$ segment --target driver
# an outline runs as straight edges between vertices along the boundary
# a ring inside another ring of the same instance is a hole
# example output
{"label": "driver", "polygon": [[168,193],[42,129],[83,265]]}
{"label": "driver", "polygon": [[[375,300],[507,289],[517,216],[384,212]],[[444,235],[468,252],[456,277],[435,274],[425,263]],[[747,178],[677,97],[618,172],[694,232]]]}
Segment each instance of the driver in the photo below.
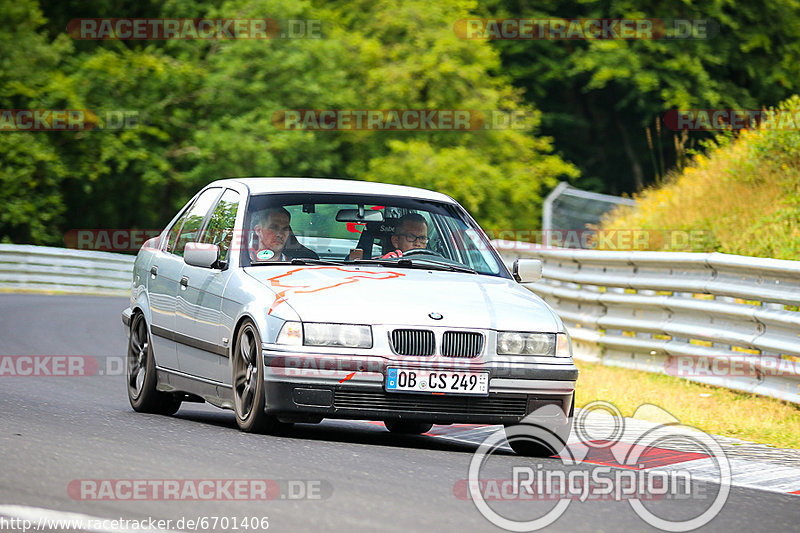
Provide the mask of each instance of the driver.
{"label": "driver", "polygon": [[414,249],[426,249],[428,242],[428,231],[427,222],[422,215],[415,213],[410,213],[401,217],[396,224],[394,232],[391,238],[391,244],[396,249],[384,255],[380,258],[393,258],[402,257],[405,252]]}
{"label": "driver", "polygon": [[251,261],[283,261],[287,260],[284,249],[291,232],[290,222],[291,218],[290,214],[283,206],[264,210],[256,215],[255,224],[253,228],[259,242],[258,250],[250,250]]}

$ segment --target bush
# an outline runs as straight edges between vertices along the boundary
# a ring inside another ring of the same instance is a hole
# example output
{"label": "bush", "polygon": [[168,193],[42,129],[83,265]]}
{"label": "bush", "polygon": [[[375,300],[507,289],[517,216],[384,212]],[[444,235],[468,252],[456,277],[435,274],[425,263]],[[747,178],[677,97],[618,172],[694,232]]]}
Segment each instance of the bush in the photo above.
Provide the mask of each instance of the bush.
{"label": "bush", "polygon": [[[652,249],[671,251],[716,251],[733,254],[800,260],[800,123],[783,130],[770,127],[767,121],[757,129],[745,130],[735,137],[720,135],[705,154],[696,155],[684,172],[671,174],[664,186],[647,190],[636,197],[636,206],[618,208],[608,214],[602,224],[603,229],[640,229],[662,231],[678,230],[687,231],[694,230],[698,237],[690,240],[654,240]],[[800,97],[794,96],[778,106],[780,110],[791,111],[792,117],[800,112]],[[787,115],[778,115],[776,110],[770,110],[776,120]]]}

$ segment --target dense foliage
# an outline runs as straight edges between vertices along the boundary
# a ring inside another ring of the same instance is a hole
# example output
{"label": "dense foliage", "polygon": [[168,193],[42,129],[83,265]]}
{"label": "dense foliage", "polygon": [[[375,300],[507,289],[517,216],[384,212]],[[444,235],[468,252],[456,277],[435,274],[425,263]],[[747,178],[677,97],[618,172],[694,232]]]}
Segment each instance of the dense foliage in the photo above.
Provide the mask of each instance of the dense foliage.
{"label": "dense foliage", "polygon": [[[0,3],[0,105],[2,109],[82,109],[136,112],[138,128],[64,132],[0,132],[0,241],[59,245],[68,230],[88,228],[160,228],[199,187],[218,178],[249,175],[329,176],[417,185],[446,192],[464,204],[487,229],[534,229],[539,227],[542,197],[561,179],[601,191],[621,193],[649,183],[678,161],[675,153],[657,146],[690,146],[685,135],[677,145],[668,133],[653,127],[667,108],[751,107],[773,104],[797,90],[800,82],[800,16],[792,1],[783,0],[752,7],[723,3],[682,2],[671,7],[642,0],[612,0],[574,5],[558,0],[538,3],[535,9],[514,0],[369,1],[213,0],[18,0]],[[488,41],[459,39],[452,28],[457,19],[482,16],[655,17],[712,18],[720,22],[720,34],[712,40],[667,41]],[[75,40],[64,31],[70,20],[81,17],[260,18],[322,20],[322,38],[255,40]],[[473,109],[523,113],[526,119],[514,128],[467,131],[286,131],[273,124],[273,112],[289,109]],[[644,139],[647,125],[654,139],[652,150]]]}
{"label": "dense foliage", "polygon": [[[507,79],[491,74],[500,70],[499,54],[488,44],[460,40],[452,32],[452,22],[476,6],[458,1],[428,2],[417,0],[402,3],[363,1],[319,4],[290,1],[205,2],[173,0],[160,5],[137,2],[41,2],[22,0],[1,6],[4,23],[1,70],[3,109],[78,109],[139,111],[139,127],[114,131],[0,133],[2,153],[0,237],[15,242],[58,243],[69,228],[158,228],[201,186],[213,180],[233,176],[328,176],[394,182],[443,190],[460,200],[488,227],[534,227],[538,224],[542,194],[559,180],[577,176],[576,168],[551,153],[550,141],[535,134],[538,117],[533,108],[525,106]],[[72,41],[63,30],[74,16],[112,17],[129,16],[262,18],[323,20],[323,38],[209,41]],[[529,118],[525,128],[462,132],[402,131],[285,131],[272,124],[273,112],[285,109],[478,109],[523,110]]]}
{"label": "dense foliage", "polygon": [[800,92],[800,5],[794,0],[768,0],[752,2],[685,0],[677,3],[645,0],[594,0],[579,2],[560,0],[529,2],[518,0],[487,0],[486,15],[534,18],[558,17],[640,19],[708,21],[706,38],[670,39],[528,41],[522,40],[492,41],[501,52],[505,72],[525,93],[525,99],[542,110],[541,132],[552,137],[558,152],[582,171],[578,186],[614,194],[636,191],[662,177],[674,166],[682,167],[692,149],[711,136],[703,132],[674,132],[664,127],[663,116],[669,109],[764,109]]}

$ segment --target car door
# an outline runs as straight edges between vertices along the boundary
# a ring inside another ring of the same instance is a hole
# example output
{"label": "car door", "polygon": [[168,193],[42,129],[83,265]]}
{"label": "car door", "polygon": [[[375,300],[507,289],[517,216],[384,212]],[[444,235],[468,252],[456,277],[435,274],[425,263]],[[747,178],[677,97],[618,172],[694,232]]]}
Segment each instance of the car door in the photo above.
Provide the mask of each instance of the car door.
{"label": "car door", "polygon": [[190,238],[193,227],[200,228],[205,216],[222,190],[219,186],[202,192],[183,213],[170,230],[163,248],[155,256],[150,266],[148,288],[151,312],[151,328],[154,350],[158,366],[170,369],[180,370],[176,341],[180,336],[177,323],[178,313],[183,311],[179,307],[180,277],[184,266],[183,253],[186,238]]}
{"label": "car door", "polygon": [[177,351],[174,336],[176,313],[176,300],[178,289],[179,274],[183,263],[182,259],[173,255],[173,247],[193,201],[189,203],[167,232],[166,242],[161,247],[153,256],[147,276],[147,288],[151,319],[151,340],[156,361],[159,367],[178,370]]}
{"label": "car door", "polygon": [[230,378],[230,369],[227,357],[227,345],[223,340],[224,327],[221,314],[223,292],[232,272],[228,267],[229,253],[234,232],[234,226],[240,202],[240,194],[232,189],[226,189],[219,199],[206,223],[203,231],[197,242],[216,244],[220,249],[220,258],[218,268],[205,268],[184,264],[180,279],[184,284],[179,292],[179,305],[185,306],[186,313],[179,313],[176,320],[179,330],[188,337],[186,341],[178,344],[178,356],[182,371],[209,380],[221,383],[227,382]]}

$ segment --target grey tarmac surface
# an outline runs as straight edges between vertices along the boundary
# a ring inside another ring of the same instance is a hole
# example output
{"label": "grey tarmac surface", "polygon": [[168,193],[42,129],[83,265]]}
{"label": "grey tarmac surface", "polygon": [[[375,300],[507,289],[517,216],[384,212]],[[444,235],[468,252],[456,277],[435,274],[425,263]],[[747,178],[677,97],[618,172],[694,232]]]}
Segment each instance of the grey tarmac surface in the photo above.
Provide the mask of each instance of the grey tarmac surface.
{"label": "grey tarmac surface", "polygon": [[[467,477],[467,467],[476,446],[426,436],[398,437],[378,425],[344,421],[325,421],[318,425],[298,425],[285,436],[248,435],[237,431],[232,413],[201,404],[185,404],[174,417],[137,414],[128,405],[123,375],[97,375],[81,377],[0,377],[0,505],[14,504],[81,513],[97,517],[141,519],[151,517],[176,520],[206,516],[269,517],[269,531],[502,531],[480,515],[470,500],[456,498],[453,485]],[[119,314],[128,305],[125,298],[0,294],[0,355],[87,355],[97,357],[104,369],[104,356],[123,357],[126,345]],[[219,501],[85,501],[73,498],[68,491],[69,482],[84,479],[254,479],[319,481],[332,491],[322,500]],[[726,506],[703,531],[800,531],[798,497],[733,487]],[[640,519],[626,502],[574,502],[547,531],[644,531],[657,530]],[[708,500],[658,500],[646,506],[667,520],[698,513],[708,506]],[[489,466],[500,477],[508,477],[511,466],[521,464],[518,457],[507,453],[492,459]],[[509,512],[534,518],[532,503],[502,503]],[[718,486],[698,483],[694,488],[712,499]],[[557,467],[558,459],[527,459],[527,464]]]}

